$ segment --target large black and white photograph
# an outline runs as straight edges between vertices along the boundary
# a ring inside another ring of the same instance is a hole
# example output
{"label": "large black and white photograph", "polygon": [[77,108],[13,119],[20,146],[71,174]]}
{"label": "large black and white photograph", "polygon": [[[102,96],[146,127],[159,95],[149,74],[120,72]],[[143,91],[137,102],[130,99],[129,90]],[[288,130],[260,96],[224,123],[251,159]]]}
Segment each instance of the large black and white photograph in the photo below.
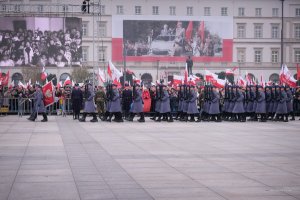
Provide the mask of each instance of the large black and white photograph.
{"label": "large black and white photograph", "polygon": [[0,17],[0,67],[35,66],[42,67],[49,66],[64,67],[77,65],[81,65],[82,57],[82,21],[80,18],[70,17],[61,18],[33,17]]}

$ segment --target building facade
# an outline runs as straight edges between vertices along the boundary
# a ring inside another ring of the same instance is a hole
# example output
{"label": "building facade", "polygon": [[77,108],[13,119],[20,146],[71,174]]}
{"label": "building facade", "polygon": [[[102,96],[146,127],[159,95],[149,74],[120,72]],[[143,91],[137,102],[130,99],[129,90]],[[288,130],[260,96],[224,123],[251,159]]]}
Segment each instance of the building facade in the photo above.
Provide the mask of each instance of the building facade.
{"label": "building facade", "polygon": [[[96,72],[98,67],[105,69],[109,60],[113,59],[114,45],[114,30],[113,26],[116,18],[151,19],[194,19],[198,17],[206,19],[214,18],[219,19],[229,17],[232,21],[232,25],[224,29],[231,29],[232,35],[232,48],[231,59],[226,61],[205,61],[194,61],[194,73],[204,74],[204,67],[216,73],[235,66],[239,67],[238,74],[243,75],[247,72],[252,74],[258,79],[262,74],[266,81],[278,79],[281,62],[281,28],[282,2],[278,0],[185,0],[100,0],[90,1],[89,13],[82,13],[80,4],[75,5],[74,1],[68,0],[62,2],[53,0],[0,0],[1,17],[27,16],[32,17],[77,17],[82,19],[82,66],[88,67],[91,73]],[[283,37],[284,42],[283,51],[283,59],[294,75],[296,72],[296,66],[300,61],[300,0],[284,0],[284,10]],[[162,77],[168,79],[174,74],[181,74],[185,67],[185,59],[173,59],[173,56],[163,60],[159,56],[149,61],[129,59],[122,55],[123,60],[112,61],[119,68],[127,68],[135,72],[137,77],[154,81]],[[55,67],[47,67],[48,72],[56,74],[62,80],[72,71],[72,67],[59,68]],[[21,72],[22,66],[11,68],[12,74]],[[1,67],[3,72],[9,67]]]}

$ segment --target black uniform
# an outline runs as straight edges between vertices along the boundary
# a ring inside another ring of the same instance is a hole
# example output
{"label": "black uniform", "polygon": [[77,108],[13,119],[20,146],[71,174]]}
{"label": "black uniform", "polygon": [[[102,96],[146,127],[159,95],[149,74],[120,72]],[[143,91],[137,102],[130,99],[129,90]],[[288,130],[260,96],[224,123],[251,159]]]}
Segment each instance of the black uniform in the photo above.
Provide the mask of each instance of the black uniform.
{"label": "black uniform", "polygon": [[131,90],[127,88],[125,88],[122,93],[122,105],[125,119],[128,119],[129,118],[130,106],[132,102],[132,90]]}
{"label": "black uniform", "polygon": [[72,104],[73,112],[74,119],[79,119],[80,110],[82,107],[83,98],[83,94],[81,90],[78,88],[73,88],[71,95]]}

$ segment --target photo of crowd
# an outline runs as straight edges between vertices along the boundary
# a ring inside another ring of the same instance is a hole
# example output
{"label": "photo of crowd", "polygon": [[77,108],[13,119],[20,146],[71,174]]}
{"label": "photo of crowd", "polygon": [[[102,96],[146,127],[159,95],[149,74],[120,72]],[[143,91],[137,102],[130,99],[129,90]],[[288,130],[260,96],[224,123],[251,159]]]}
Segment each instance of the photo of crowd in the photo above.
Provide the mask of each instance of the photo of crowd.
{"label": "photo of crowd", "polygon": [[[54,27],[49,26],[49,30],[43,30],[44,26],[43,21],[48,19],[37,20],[37,18],[28,18],[22,21],[13,19],[7,20],[2,18],[0,30],[0,67],[31,66],[36,66],[41,67],[50,66],[63,67],[75,65],[81,65],[82,57],[82,48],[81,19],[77,18],[57,18],[51,19],[52,24],[57,25]],[[34,20],[34,25],[32,25],[31,20]]]}
{"label": "photo of crowd", "polygon": [[123,25],[124,29],[123,32],[123,36],[125,43],[126,52],[127,56],[194,56],[198,57],[202,56],[217,57],[223,57],[223,40],[218,33],[211,31],[209,26],[210,24],[203,21],[159,21],[137,20],[124,20]]}

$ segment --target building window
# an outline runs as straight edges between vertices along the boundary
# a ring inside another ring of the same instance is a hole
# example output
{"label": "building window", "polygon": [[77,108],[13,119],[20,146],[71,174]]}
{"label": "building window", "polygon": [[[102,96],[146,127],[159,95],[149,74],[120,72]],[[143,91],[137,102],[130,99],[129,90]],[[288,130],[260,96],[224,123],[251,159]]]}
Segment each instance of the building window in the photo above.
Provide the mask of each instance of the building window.
{"label": "building window", "polygon": [[296,8],[295,12],[295,16],[298,17],[300,17],[300,8]]}
{"label": "building window", "polygon": [[82,25],[82,35],[84,36],[88,36],[88,22],[83,22]]}
{"label": "building window", "polygon": [[278,83],[279,81],[279,74],[275,73],[274,73],[270,75],[269,80],[270,81],[275,82],[273,83]]}
{"label": "building window", "polygon": [[192,16],[193,14],[193,7],[187,7],[187,14],[188,16]]}
{"label": "building window", "polygon": [[245,8],[239,8],[238,11],[238,16],[245,16]]}
{"label": "building window", "polygon": [[262,38],[263,36],[263,28],[262,24],[254,24],[254,38]]}
{"label": "building window", "polygon": [[237,59],[238,63],[244,63],[245,61],[246,56],[245,53],[245,49],[237,49]]}
{"label": "building window", "polygon": [[99,10],[101,15],[104,15],[105,13],[105,5],[100,5]]}
{"label": "building window", "polygon": [[204,7],[204,15],[206,16],[210,16],[211,14],[211,8],[209,7]]}
{"label": "building window", "polygon": [[137,15],[141,15],[141,6],[135,6],[135,14]]}
{"label": "building window", "polygon": [[258,49],[257,48],[254,52],[255,59],[254,57],[255,63],[261,63],[262,61],[262,50]]}
{"label": "building window", "polygon": [[278,63],[279,57],[279,51],[277,50],[272,50],[271,53],[271,59],[272,63]]}
{"label": "building window", "polygon": [[255,8],[255,16],[259,17],[262,16],[262,8]]}
{"label": "building window", "polygon": [[117,5],[117,14],[124,14],[124,9],[122,5]]}
{"label": "building window", "polygon": [[83,62],[87,62],[88,60],[88,47],[82,47],[82,60]]}
{"label": "building window", "polygon": [[38,5],[37,8],[37,12],[43,12],[43,5]]}
{"label": "building window", "polygon": [[153,6],[152,9],[152,14],[155,15],[159,15],[159,7],[157,6]]}
{"label": "building window", "polygon": [[271,30],[271,38],[275,39],[279,38],[279,26],[277,23],[276,25],[272,25]]}
{"label": "building window", "polygon": [[1,11],[4,11],[5,12],[7,8],[6,5],[2,4],[4,5],[1,5]]}
{"label": "building window", "polygon": [[228,8],[226,7],[222,7],[221,10],[221,16],[227,16],[228,14]]}
{"label": "building window", "polygon": [[98,50],[98,60],[99,62],[103,62],[106,61],[106,47],[100,47],[99,45]]}
{"label": "building window", "polygon": [[68,12],[68,6],[67,5],[63,5],[62,8],[63,12]]}
{"label": "building window", "polygon": [[278,17],[279,15],[279,9],[277,8],[272,8],[272,16],[274,17]]}
{"label": "building window", "polygon": [[21,5],[14,5],[14,11],[17,12],[21,12]]}
{"label": "building window", "polygon": [[295,24],[294,27],[294,34],[296,39],[300,39],[300,24]]}
{"label": "building window", "polygon": [[170,6],[169,8],[170,12],[170,15],[176,15],[176,7],[174,6]]}
{"label": "building window", "polygon": [[98,29],[97,33],[98,37],[106,37],[107,28],[106,27],[107,23],[105,22],[98,22]]}
{"label": "building window", "polygon": [[300,63],[300,49],[294,49],[294,57],[295,63]]}
{"label": "building window", "polygon": [[246,25],[244,24],[237,24],[237,37],[240,38],[246,38]]}

